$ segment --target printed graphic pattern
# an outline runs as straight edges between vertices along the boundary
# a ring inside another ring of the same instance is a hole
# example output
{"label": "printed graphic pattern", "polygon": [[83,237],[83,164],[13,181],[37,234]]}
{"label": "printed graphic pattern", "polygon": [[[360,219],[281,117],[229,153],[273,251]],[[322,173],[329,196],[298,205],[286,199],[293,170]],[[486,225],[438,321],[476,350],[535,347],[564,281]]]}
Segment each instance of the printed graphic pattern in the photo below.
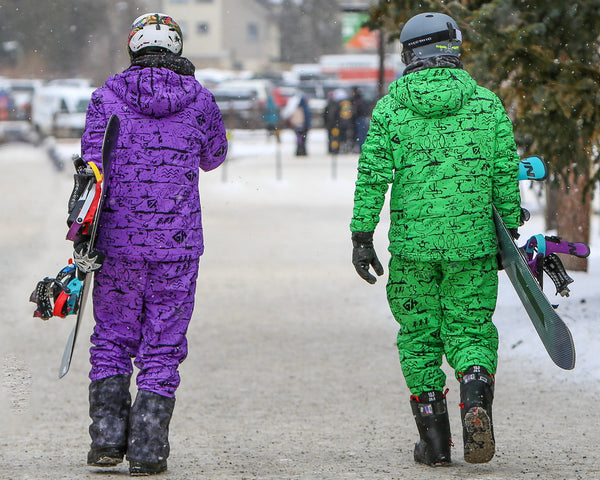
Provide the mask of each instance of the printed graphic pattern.
{"label": "printed graphic pattern", "polygon": [[198,267],[197,257],[169,262],[154,262],[107,257],[102,269],[96,272],[93,294],[94,302],[95,327],[92,337],[91,359],[92,367],[89,377],[92,381],[118,374],[131,375],[133,370],[131,358],[135,356],[135,366],[140,369],[137,378],[138,388],[171,397],[181,381],[177,369],[187,355],[186,333],[193,310]]}
{"label": "printed graphic pattern", "polygon": [[444,353],[449,364],[456,372],[463,372],[472,365],[484,366],[490,373],[495,373],[497,364],[498,331],[492,321],[496,302],[498,281],[496,257],[492,256],[461,262],[420,262],[393,256],[390,261],[389,268],[390,277],[387,286],[387,296],[392,313],[400,325],[397,340],[400,361],[407,385],[413,395],[419,395],[425,391],[444,389],[446,378],[440,367]]}
{"label": "printed graphic pattern", "polygon": [[213,96],[190,75],[180,75],[166,68],[133,66],[122,73],[110,77],[104,86],[94,92],[87,113],[86,130],[82,140],[82,155],[85,161],[100,164],[103,133],[111,113],[120,118],[119,137],[106,187],[107,192],[101,214],[96,248],[107,255],[102,269],[96,273],[93,296],[96,324],[92,338],[90,379],[97,380],[108,376],[132,373],[131,357],[139,369],[137,383],[139,388],[172,397],[179,384],[178,366],[187,356],[186,330],[192,314],[199,259],[204,250],[198,180],[199,169],[206,171],[214,169],[226,159],[227,143],[224,124]]}
{"label": "printed graphic pattern", "polygon": [[499,99],[490,91],[478,86],[465,70],[446,68],[433,68],[409,74],[391,85],[389,94],[378,103],[374,112],[368,137],[359,160],[352,231],[373,231],[378,223],[388,186],[392,184],[390,207],[391,215],[390,250],[393,254],[417,260],[461,260],[493,254],[497,251],[491,205],[493,200],[510,229],[518,226],[520,201],[517,178],[519,161],[513,136],[512,125]]}
{"label": "printed graphic pattern", "polygon": [[94,93],[88,110],[86,132],[82,139],[82,153],[85,161],[99,161],[104,128],[110,115],[115,114],[121,119],[121,127],[105,204],[102,213],[97,248],[109,256],[114,256],[168,261],[192,254],[200,257],[204,250],[198,182],[198,169],[209,171],[220,165],[226,157],[227,142],[220,112],[211,93],[199,85],[193,76],[179,75],[168,69],[131,67],[124,72],[109,78],[105,85]]}
{"label": "printed graphic pattern", "polygon": [[497,243],[491,204],[496,206],[510,229],[519,226],[520,198],[517,178],[519,162],[511,123],[501,102],[492,92],[477,85],[466,71],[456,68],[430,68],[405,75],[390,86],[390,94],[379,101],[374,111],[367,139],[359,160],[353,216],[350,227],[353,232],[373,232],[377,226],[388,188],[391,183],[389,247],[392,256],[389,267],[388,300],[392,313],[400,325],[397,341],[400,360],[407,385],[414,396],[432,390],[443,390],[446,378],[440,367],[444,355],[457,373],[473,365],[485,366],[491,373],[496,371],[498,335],[492,319],[497,296]]}

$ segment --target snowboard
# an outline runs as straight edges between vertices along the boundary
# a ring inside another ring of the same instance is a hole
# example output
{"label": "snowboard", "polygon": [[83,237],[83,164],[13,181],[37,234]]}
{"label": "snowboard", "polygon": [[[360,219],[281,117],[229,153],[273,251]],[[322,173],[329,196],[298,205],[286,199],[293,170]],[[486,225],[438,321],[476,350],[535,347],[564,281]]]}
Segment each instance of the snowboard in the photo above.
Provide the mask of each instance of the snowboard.
{"label": "snowboard", "polygon": [[520,160],[519,167],[518,180],[532,180],[541,181],[546,179],[548,170],[545,162],[543,158],[538,156],[530,156]]}
{"label": "snowboard", "polygon": [[[93,251],[97,235],[100,216],[107,190],[108,180],[110,176],[112,164],[112,158],[118,137],[120,125],[120,120],[116,115],[112,115],[109,119],[104,135],[101,155],[102,159],[103,173],[102,187],[96,210],[90,228],[89,247],[89,251]],[[76,301],[73,311],[77,312],[75,323],[66,343],[59,370],[59,378],[65,377],[69,370],[78,333],[84,314],[87,298],[93,281],[91,272],[87,273],[79,272],[78,276],[81,283],[81,289]]]}
{"label": "snowboard", "polygon": [[[557,313],[554,307],[543,292],[541,278],[534,275],[525,248],[519,248],[510,234],[496,208],[492,205],[500,256],[503,268],[519,297],[544,346],[553,362],[561,368],[569,370],[574,368],[576,355],[572,335],[566,324]],[[547,176],[547,169],[543,160],[539,157],[529,157],[522,160],[519,167],[519,180],[544,180]],[[568,253],[584,256],[589,255],[589,249],[586,245],[587,251],[580,252],[570,251]]]}
{"label": "snowboard", "polygon": [[493,212],[502,264],[506,273],[510,280],[551,359],[561,368],[568,370],[573,369],[575,365],[575,350],[571,333],[550,302],[545,295],[526,262],[521,252],[513,240],[494,205]]}

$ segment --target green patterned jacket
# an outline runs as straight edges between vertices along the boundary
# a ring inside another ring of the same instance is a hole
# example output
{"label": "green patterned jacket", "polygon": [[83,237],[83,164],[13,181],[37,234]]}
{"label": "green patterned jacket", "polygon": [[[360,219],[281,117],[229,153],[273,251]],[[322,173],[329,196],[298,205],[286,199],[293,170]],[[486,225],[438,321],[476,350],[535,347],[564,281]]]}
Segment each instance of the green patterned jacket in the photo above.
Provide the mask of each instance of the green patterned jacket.
{"label": "green patterned jacket", "polygon": [[395,81],[374,109],[368,135],[359,160],[352,221],[350,227],[352,232],[373,232],[378,223],[388,187],[391,183],[389,249],[392,254],[415,260],[464,260],[494,254],[498,251],[491,206],[493,201],[509,229],[518,227],[520,215],[520,197],[517,177],[519,157],[516,150],[512,125],[501,102],[494,93],[478,85],[465,70],[452,68],[431,68],[408,74]]}

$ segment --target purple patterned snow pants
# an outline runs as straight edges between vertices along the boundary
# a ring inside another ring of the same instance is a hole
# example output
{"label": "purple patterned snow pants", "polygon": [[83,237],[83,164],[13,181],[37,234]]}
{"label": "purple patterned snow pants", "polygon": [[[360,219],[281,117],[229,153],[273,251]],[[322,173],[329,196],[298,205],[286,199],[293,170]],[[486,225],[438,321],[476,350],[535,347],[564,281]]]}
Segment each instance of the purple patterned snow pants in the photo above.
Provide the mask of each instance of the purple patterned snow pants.
{"label": "purple patterned snow pants", "polygon": [[131,375],[133,371],[131,357],[138,369],[137,388],[173,398],[180,381],[178,367],[187,355],[186,333],[193,309],[199,262],[197,258],[173,262],[152,262],[141,260],[116,259],[107,256],[102,268],[95,275],[93,294],[94,313],[96,324],[91,338],[90,361],[92,366],[89,377],[93,381],[119,374]]}

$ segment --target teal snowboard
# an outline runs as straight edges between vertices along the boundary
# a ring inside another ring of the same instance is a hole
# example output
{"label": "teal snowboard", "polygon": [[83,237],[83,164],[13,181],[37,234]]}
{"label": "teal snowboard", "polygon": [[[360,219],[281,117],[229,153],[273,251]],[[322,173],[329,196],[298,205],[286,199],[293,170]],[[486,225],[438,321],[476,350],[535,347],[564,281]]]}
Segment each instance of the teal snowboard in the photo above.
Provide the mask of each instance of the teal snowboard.
{"label": "teal snowboard", "polygon": [[520,161],[519,166],[518,180],[532,180],[541,181],[547,179],[547,167],[545,161],[540,156],[532,156],[524,158]]}

